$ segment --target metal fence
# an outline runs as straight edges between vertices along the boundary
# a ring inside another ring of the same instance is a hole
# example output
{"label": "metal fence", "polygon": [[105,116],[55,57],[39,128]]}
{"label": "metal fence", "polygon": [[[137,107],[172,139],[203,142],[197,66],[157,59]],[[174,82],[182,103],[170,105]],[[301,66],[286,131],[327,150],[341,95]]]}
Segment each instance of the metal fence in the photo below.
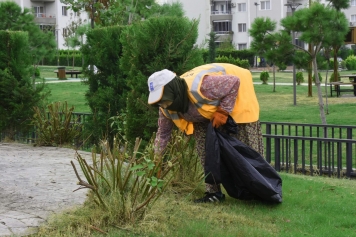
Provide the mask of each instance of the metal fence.
{"label": "metal fence", "polygon": [[265,149],[265,157],[268,162],[273,165],[277,171],[283,170],[294,173],[300,173],[310,175],[322,175],[342,177],[356,177],[356,126],[343,126],[331,125],[309,124],[279,123],[269,122],[261,122],[263,133]]}
{"label": "metal fence", "polygon": [[[303,124],[287,123],[261,122],[265,149],[265,159],[278,171],[285,171],[293,173],[298,173],[306,175],[323,175],[339,177],[356,177],[356,126],[323,125],[319,124]],[[25,134],[17,133],[15,139],[20,142],[30,143],[36,140],[36,135],[35,130]],[[72,116],[73,121],[86,122],[91,115],[90,113],[73,113]],[[0,141],[4,140],[6,136],[2,133],[0,137]]]}

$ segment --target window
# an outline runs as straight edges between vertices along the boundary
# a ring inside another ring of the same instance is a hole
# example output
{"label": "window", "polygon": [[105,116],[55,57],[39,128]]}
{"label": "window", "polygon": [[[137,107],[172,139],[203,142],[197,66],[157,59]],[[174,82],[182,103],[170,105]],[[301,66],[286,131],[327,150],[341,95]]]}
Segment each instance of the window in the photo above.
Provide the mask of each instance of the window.
{"label": "window", "polygon": [[238,44],[238,50],[242,50],[247,49],[247,44]]}
{"label": "window", "polygon": [[44,8],[41,6],[37,6],[33,7],[35,17],[44,17]]}
{"label": "window", "polygon": [[241,12],[245,12],[246,10],[246,3],[239,3],[238,6],[238,11]]}
{"label": "window", "polygon": [[232,32],[231,22],[232,21],[214,21],[213,24],[213,29],[216,34],[228,34],[231,30]]}
{"label": "window", "polygon": [[66,28],[63,28],[63,34],[62,32],[63,37],[67,37],[68,36],[68,32]]}
{"label": "window", "polygon": [[351,0],[351,6],[356,6],[356,0]]}
{"label": "window", "polygon": [[304,41],[300,40],[297,38],[295,40],[295,44],[302,48],[305,48],[305,44]]}
{"label": "window", "polygon": [[270,0],[266,0],[268,1],[261,1],[260,4],[261,6],[261,10],[271,10]]}
{"label": "window", "polygon": [[79,17],[80,17],[80,12],[74,12],[74,16]]}
{"label": "window", "polygon": [[242,24],[238,24],[238,32],[246,32],[246,23],[240,23]]}
{"label": "window", "polygon": [[351,15],[350,19],[351,17],[351,22],[356,22],[356,15],[354,14],[352,15]]}
{"label": "window", "polygon": [[67,16],[67,7],[66,6],[62,6],[62,16]]}

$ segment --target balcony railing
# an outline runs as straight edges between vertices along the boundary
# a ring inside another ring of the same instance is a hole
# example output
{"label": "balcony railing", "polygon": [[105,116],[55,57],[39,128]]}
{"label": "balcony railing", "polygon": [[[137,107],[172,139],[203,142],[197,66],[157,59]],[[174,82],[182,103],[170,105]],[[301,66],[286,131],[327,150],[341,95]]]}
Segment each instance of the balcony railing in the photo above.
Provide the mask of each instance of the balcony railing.
{"label": "balcony railing", "polygon": [[233,31],[214,31],[215,34],[220,35],[228,35],[233,34]]}
{"label": "balcony railing", "polygon": [[35,17],[38,18],[54,18],[57,16],[54,14],[40,13],[34,13]]}
{"label": "balcony railing", "polygon": [[231,15],[231,11],[212,11],[211,14],[214,15]]}

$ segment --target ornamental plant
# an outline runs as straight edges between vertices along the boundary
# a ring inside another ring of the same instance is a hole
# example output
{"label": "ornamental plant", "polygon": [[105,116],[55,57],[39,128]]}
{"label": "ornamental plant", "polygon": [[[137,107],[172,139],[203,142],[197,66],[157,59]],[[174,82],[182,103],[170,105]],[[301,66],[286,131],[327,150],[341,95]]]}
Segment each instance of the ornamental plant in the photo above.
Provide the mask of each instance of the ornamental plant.
{"label": "ornamental plant", "polygon": [[335,81],[334,73],[331,74],[330,77],[329,81],[332,82],[340,81],[340,74],[341,73],[337,72],[337,77]]}
{"label": "ornamental plant", "polygon": [[269,84],[267,83],[269,76],[269,75],[268,71],[263,71],[262,73],[261,71],[260,78],[260,79],[263,83],[261,84]]}
{"label": "ornamental plant", "polygon": [[[318,72],[318,75],[320,83],[322,82],[322,78],[320,72]],[[313,82],[315,83],[315,73],[312,77]]]}
{"label": "ornamental plant", "polygon": [[304,77],[302,72],[297,72],[296,75],[296,79],[297,85],[299,85],[304,82]]}
{"label": "ornamental plant", "polygon": [[33,107],[34,115],[32,120],[32,124],[36,127],[36,131],[37,135],[36,144],[41,146],[55,146],[72,145],[73,143],[77,143],[81,133],[83,124],[80,121],[80,117],[73,116],[74,107],[68,107],[67,102],[62,103],[60,102],[57,102],[50,104],[46,107]]}

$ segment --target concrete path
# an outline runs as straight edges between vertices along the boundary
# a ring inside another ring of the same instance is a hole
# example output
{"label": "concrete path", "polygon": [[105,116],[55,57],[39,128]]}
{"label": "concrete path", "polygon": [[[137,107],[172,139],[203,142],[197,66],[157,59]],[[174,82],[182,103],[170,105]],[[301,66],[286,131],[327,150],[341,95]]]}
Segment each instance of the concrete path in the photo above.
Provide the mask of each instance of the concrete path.
{"label": "concrete path", "polygon": [[[78,188],[76,176],[70,163],[72,159],[80,171],[79,166],[75,159],[75,150],[66,148],[48,147],[34,147],[29,144],[7,143],[0,143],[0,236],[24,236],[36,232],[39,225],[47,220],[50,214],[61,211],[68,208],[82,204],[85,199],[87,190],[84,189],[74,192],[72,191]],[[82,157],[90,161],[91,153],[79,151]]]}

